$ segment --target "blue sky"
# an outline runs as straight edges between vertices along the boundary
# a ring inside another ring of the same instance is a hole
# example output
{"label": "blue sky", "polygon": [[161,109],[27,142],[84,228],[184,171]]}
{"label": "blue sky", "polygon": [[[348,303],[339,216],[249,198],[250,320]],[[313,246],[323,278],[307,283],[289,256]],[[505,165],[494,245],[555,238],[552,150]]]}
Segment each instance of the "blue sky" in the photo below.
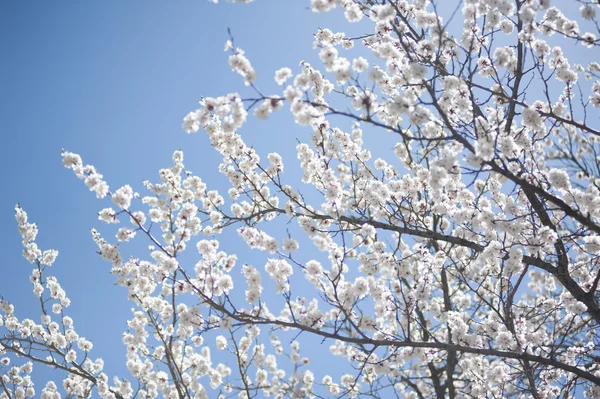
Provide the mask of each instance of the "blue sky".
{"label": "blue sky", "polygon": [[[96,226],[110,240],[115,233],[97,220],[97,212],[110,204],[109,200],[100,201],[61,164],[61,148],[83,155],[84,162],[95,165],[114,189],[127,183],[144,195],[142,181],[157,180],[158,168],[170,166],[173,150],[184,149],[186,156],[186,167],[199,175],[213,188],[224,187],[225,180],[216,172],[221,157],[211,148],[204,134],[188,136],[180,128],[183,115],[197,107],[200,96],[216,96],[235,91],[248,92],[239,76],[230,71],[223,48],[230,27],[238,45],[244,49],[258,72],[258,84],[265,92],[275,92],[274,71],[284,65],[297,69],[301,58],[316,63],[316,51],[312,50],[312,36],[319,27],[341,28],[342,14],[313,14],[307,7],[308,1],[261,0],[248,5],[214,4],[201,0],[172,2],[147,1],[109,2],[38,2],[28,1],[0,3],[0,46],[4,60],[0,65],[2,95],[0,112],[4,153],[0,160],[4,188],[0,201],[0,249],[4,256],[1,264],[0,295],[14,303],[19,317],[39,320],[40,313],[28,279],[32,268],[21,256],[21,245],[14,218],[14,206],[18,201],[39,227],[38,243],[42,249],[56,248],[60,251],[59,259],[48,272],[57,277],[73,303],[66,313],[73,317],[79,334],[95,342],[92,357],[104,357],[108,375],[128,375],[124,365],[125,349],[120,340],[131,313],[125,290],[113,286],[114,280],[109,274],[110,266],[98,256],[88,229]],[[242,132],[248,143],[255,144],[263,156],[275,150],[288,155],[286,168],[295,164],[295,138],[307,139],[310,132],[295,126],[286,110],[267,122],[250,121]],[[243,263],[255,254],[237,253]],[[136,249],[144,248],[148,243],[141,239]],[[243,290],[243,279],[237,286]]]}

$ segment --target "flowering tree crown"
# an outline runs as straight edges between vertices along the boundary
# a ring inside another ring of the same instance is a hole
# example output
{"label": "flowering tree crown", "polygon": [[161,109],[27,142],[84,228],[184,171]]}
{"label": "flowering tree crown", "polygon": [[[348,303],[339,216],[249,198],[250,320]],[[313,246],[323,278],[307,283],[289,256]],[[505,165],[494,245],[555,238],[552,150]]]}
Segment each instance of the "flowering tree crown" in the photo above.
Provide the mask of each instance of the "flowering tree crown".
{"label": "flowering tree crown", "polygon": [[[321,64],[279,68],[273,75],[282,92],[264,95],[250,57],[230,39],[225,45],[231,69],[241,76],[247,93],[202,99],[200,107],[185,116],[182,129],[191,134],[203,130],[223,159],[218,168],[231,185],[221,192],[206,186],[201,177],[185,171],[183,151],[174,152],[172,166],[160,170],[158,183],[145,182],[146,194],[140,195],[128,185],[113,190],[94,166],[86,165],[78,154],[63,151],[63,163],[100,198],[110,197],[112,205],[99,211],[99,220],[116,226],[116,243],[92,229],[93,240],[135,308],[122,339],[127,348],[126,363],[131,376],[108,378],[102,359],[92,357],[92,342],[80,336],[67,312],[70,300],[55,277],[48,274],[59,252],[41,249],[36,245],[37,227],[17,205],[16,217],[26,259],[33,265],[30,281],[41,306],[41,319],[23,319],[7,300],[0,301],[0,397],[200,398],[215,397],[387,397],[394,393],[403,398],[545,398],[600,397],[600,158],[598,114],[600,89],[598,2],[587,0],[556,2],[569,7],[561,11],[548,0],[470,0],[462,2],[463,31],[453,33],[449,26],[461,14],[436,0],[311,0],[313,12],[342,12],[349,23],[359,23],[371,30],[358,38],[321,28],[314,37]],[[263,120],[287,107],[297,124],[306,126],[308,139],[298,140],[297,156],[302,172],[301,183],[285,178],[283,157],[276,153],[264,154],[244,143],[243,126],[250,113]],[[318,375],[300,349],[304,336],[317,337],[329,346],[331,361],[348,365],[343,374]],[[252,265],[219,248],[219,236],[234,229],[249,248],[265,254],[264,264]],[[363,129],[379,129],[396,138],[394,159],[375,158],[363,144]],[[52,381],[36,392],[31,378],[34,362],[65,371],[61,389]],[[134,239],[147,241],[148,253],[124,260],[120,244]],[[576,45],[580,64],[568,62],[568,50]],[[284,340],[290,332],[296,338],[289,344]],[[581,12],[570,16],[574,4]],[[361,46],[363,57],[353,54]]]}

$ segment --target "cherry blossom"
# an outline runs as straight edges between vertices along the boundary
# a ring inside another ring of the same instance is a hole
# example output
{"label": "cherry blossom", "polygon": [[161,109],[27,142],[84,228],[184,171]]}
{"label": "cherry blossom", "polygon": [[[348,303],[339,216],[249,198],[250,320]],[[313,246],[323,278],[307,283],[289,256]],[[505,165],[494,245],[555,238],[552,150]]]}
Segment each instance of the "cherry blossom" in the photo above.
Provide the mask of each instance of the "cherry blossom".
{"label": "cherry blossom", "polygon": [[[68,312],[71,300],[51,271],[61,266],[57,251],[37,247],[38,228],[19,205],[14,209],[26,260],[30,263],[32,291],[41,304],[38,320],[24,319],[8,300],[0,300],[0,398],[46,397],[156,398],[261,397],[354,397],[457,398],[512,397],[517,398],[600,397],[599,329],[600,301],[600,128],[593,113],[600,105],[599,29],[596,20],[597,1],[573,1],[579,15],[561,3],[542,0],[459,1],[463,12],[452,13],[434,1],[307,0],[311,11],[338,13],[369,32],[358,37],[321,27],[314,35],[315,59],[257,74],[251,56],[227,40],[224,64],[244,79],[239,92],[201,98],[199,107],[183,117],[182,129],[188,133],[203,132],[223,160],[213,168],[225,177],[228,187],[209,187],[201,177],[185,170],[184,152],[175,150],[170,165],[160,170],[155,182],[144,181],[145,193],[137,194],[129,184],[111,191],[106,177],[76,154],[63,150],[63,163],[100,199],[109,196],[113,207],[98,207],[102,230],[91,230],[98,252],[133,306],[123,337],[129,376],[108,377],[91,341],[79,335]],[[266,119],[285,108],[306,134],[297,138],[296,160],[246,144],[244,126],[248,118]],[[35,388],[31,376],[34,368],[47,366],[63,372],[63,381]],[[395,138],[389,151],[364,146],[375,130]],[[303,353],[305,337],[316,338],[330,349],[317,359]],[[222,245],[229,232],[261,262],[229,251]],[[122,255],[131,241],[142,241],[150,250],[128,258]],[[313,365],[321,361],[336,365],[324,375]],[[462,29],[449,22],[463,15]],[[260,85],[278,88],[269,95]]]}

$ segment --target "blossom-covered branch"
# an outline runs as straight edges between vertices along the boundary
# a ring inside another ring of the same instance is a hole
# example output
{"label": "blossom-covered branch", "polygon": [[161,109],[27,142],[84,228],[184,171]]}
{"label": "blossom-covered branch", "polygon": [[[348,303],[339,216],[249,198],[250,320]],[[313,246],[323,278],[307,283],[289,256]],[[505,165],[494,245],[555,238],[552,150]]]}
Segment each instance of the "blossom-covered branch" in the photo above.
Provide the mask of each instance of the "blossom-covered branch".
{"label": "blossom-covered branch", "polygon": [[[318,67],[303,60],[295,70],[287,66],[274,71],[274,82],[284,89],[271,95],[262,89],[262,75],[231,35],[225,46],[230,69],[241,76],[244,93],[202,98],[199,108],[184,117],[183,128],[188,134],[204,130],[213,148],[224,158],[218,169],[230,182],[227,188],[210,189],[201,177],[185,170],[183,151],[173,153],[173,166],[160,170],[158,183],[144,182],[147,195],[139,195],[129,184],[112,191],[103,176],[77,154],[63,151],[63,163],[100,198],[109,197],[113,204],[100,210],[98,218],[116,230],[116,243],[92,231],[100,255],[112,264],[111,272],[135,307],[122,341],[127,345],[126,364],[137,389],[124,377],[109,385],[101,360],[88,357],[92,343],[78,336],[64,310],[70,303],[56,279],[45,274],[58,253],[38,250],[35,240],[37,229],[18,206],[17,219],[27,258],[34,266],[31,282],[40,301],[43,324],[18,318],[12,304],[2,301],[0,351],[65,371],[63,387],[68,396],[120,398],[289,397],[388,397],[393,392],[404,398],[513,397],[517,398],[600,397],[600,290],[600,127],[594,113],[600,106],[600,84],[598,3],[590,0],[568,1],[577,7],[554,8],[548,0],[472,0],[451,4],[426,0],[310,0],[313,12],[343,12],[346,20],[371,30],[355,37],[323,28],[314,33],[314,43],[321,63]],[[244,142],[244,124],[250,114],[265,120],[286,107],[307,133],[296,145],[300,182],[287,176],[280,153],[264,154]],[[34,397],[30,362],[9,369],[10,357],[0,358],[2,397]],[[328,344],[332,363],[340,366],[323,375],[300,350],[307,336]],[[248,252],[227,253],[219,242],[233,240],[231,231],[251,250],[265,255],[257,267],[242,258]],[[379,131],[395,140],[393,158],[377,148],[365,148],[362,136]],[[150,250],[125,260],[121,248],[133,239],[146,241]],[[58,386],[51,382],[42,390],[45,397],[57,397]],[[576,45],[579,64],[568,62]],[[463,29],[452,28],[461,14]]]}

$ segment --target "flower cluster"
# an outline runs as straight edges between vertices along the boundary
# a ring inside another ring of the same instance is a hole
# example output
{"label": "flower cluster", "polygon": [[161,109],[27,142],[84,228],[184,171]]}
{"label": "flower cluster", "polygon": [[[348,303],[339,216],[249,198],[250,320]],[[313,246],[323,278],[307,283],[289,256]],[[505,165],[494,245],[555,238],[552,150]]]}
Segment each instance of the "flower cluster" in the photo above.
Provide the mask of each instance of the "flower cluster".
{"label": "flower cluster", "polygon": [[[594,3],[581,1],[581,20],[572,20],[548,1],[470,0],[462,4],[463,28],[453,32],[448,16],[432,1],[310,0],[313,12],[339,10],[349,22],[371,23],[372,31],[357,38],[322,27],[313,35],[318,67],[303,60],[297,70],[284,66],[273,74],[280,92],[266,96],[260,89],[256,72],[242,50],[227,42],[230,69],[242,76],[250,93],[202,98],[199,108],[184,117],[183,128],[188,134],[204,130],[213,148],[224,158],[217,169],[230,185],[216,190],[185,168],[183,151],[174,152],[172,166],[160,170],[158,183],[144,182],[148,195],[141,197],[128,184],[112,192],[95,167],[84,164],[79,155],[63,151],[63,163],[100,198],[110,196],[115,208],[102,208],[97,217],[115,232],[117,244],[91,230],[99,252],[134,305],[124,338],[127,368],[138,384],[139,397],[212,397],[212,390],[224,396],[322,397],[326,395],[388,397],[392,390],[407,398],[442,397],[597,397],[600,380],[597,343],[600,318],[600,131],[589,111],[600,106],[600,67],[586,49],[597,49],[596,31]],[[125,378],[108,379],[101,360],[90,360],[91,343],[78,335],[64,309],[71,303],[55,277],[44,275],[57,256],[56,250],[41,251],[35,243],[37,228],[17,206],[16,216],[26,259],[34,265],[31,281],[42,306],[41,323],[18,318],[12,305],[2,300],[0,363],[7,397],[34,397],[30,363],[14,366],[6,353],[43,362],[66,372],[62,385],[68,396],[132,398],[136,385]],[[307,133],[296,145],[297,164],[286,162],[278,152],[264,154],[245,143],[241,131],[249,114],[264,120],[285,106]],[[300,351],[300,342],[307,336],[326,343],[337,367],[324,375]],[[149,244],[149,253],[127,259],[121,255],[129,241]],[[393,138],[389,146],[365,148],[379,129]],[[586,66],[570,62],[572,42],[581,52],[578,61],[590,58]],[[53,381],[42,390],[42,397],[59,397]],[[243,262],[256,255],[265,267],[255,267]],[[289,352],[284,346],[289,331],[294,334]],[[247,246],[236,254],[228,253],[227,247]],[[44,360],[37,352],[50,351],[52,360]],[[237,364],[218,363],[222,356]],[[235,292],[245,283],[245,296]],[[579,83],[592,79],[587,90]]]}

